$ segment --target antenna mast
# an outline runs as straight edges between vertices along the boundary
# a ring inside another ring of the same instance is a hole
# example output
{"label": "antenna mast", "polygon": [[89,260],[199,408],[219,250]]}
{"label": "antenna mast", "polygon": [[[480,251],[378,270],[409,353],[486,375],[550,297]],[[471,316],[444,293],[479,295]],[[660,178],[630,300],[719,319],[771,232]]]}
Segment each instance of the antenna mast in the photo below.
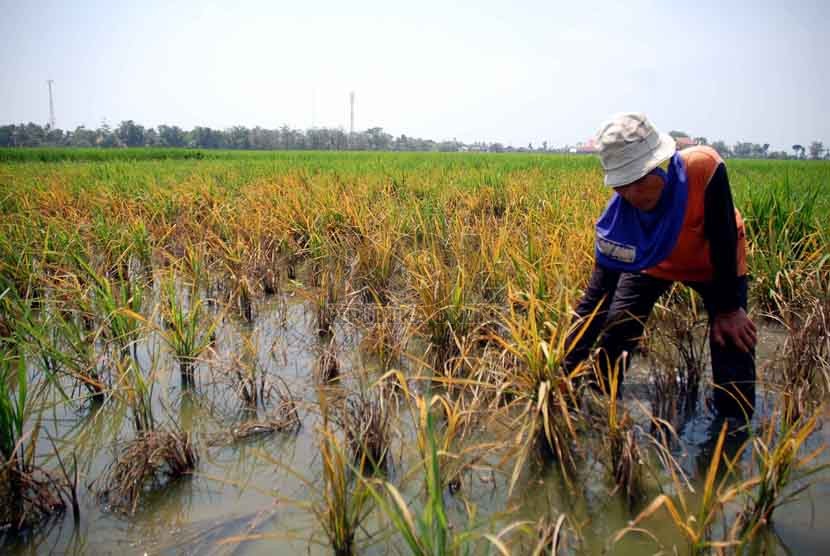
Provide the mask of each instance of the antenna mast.
{"label": "antenna mast", "polygon": [[47,80],[49,92],[49,125],[51,129],[55,129],[56,125],[53,97],[53,91],[52,86],[55,81],[51,80]]}

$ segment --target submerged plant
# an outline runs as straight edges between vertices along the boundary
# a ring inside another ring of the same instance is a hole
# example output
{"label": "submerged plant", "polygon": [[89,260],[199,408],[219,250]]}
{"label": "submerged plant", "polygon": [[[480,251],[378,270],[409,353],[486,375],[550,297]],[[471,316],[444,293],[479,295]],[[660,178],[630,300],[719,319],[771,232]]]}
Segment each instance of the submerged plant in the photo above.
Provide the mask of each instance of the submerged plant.
{"label": "submerged plant", "polygon": [[150,491],[161,488],[170,482],[191,474],[196,467],[199,459],[198,451],[189,433],[181,430],[155,430],[141,433],[134,439],[128,442],[120,454],[99,479],[103,483],[97,492],[100,501],[115,509],[130,514],[134,513],[143,495]]}
{"label": "submerged plant", "polygon": [[390,445],[392,430],[391,400],[382,382],[369,389],[361,389],[347,397],[339,419],[355,464],[361,469],[385,470],[390,452]]}
{"label": "submerged plant", "polygon": [[780,364],[781,394],[786,401],[782,415],[786,424],[793,424],[803,417],[809,415],[825,400],[830,392],[830,294],[813,300],[797,322],[790,325]]}
{"label": "submerged plant", "polygon": [[316,360],[314,368],[314,375],[315,379],[318,384],[329,384],[337,381],[340,376],[340,365],[338,359],[336,343],[332,337],[324,349],[323,348]]}
{"label": "submerged plant", "polygon": [[193,367],[197,360],[212,344],[214,334],[221,321],[222,315],[204,322],[206,317],[202,298],[192,294],[187,302],[178,294],[174,280],[170,279],[163,285],[162,318],[166,325],[159,333],[180,363],[183,383],[188,384],[193,384]]}
{"label": "submerged plant", "polygon": [[235,440],[239,440],[276,432],[298,431],[301,426],[298,404],[298,399],[292,393],[285,381],[280,378],[278,383],[269,385],[265,387],[263,382],[259,397],[264,407],[266,404],[269,408],[266,412],[264,417],[259,417],[255,412],[252,417],[231,430],[231,435]]}
{"label": "submerged plant", "polygon": [[604,455],[603,459],[615,486],[615,490],[621,490],[629,507],[633,507],[642,500],[645,494],[643,472],[641,464],[642,456],[637,442],[632,419],[627,410],[621,405],[620,378],[620,370],[625,361],[619,361],[611,367],[611,375],[606,382],[600,369],[596,369],[597,380],[604,395],[597,403],[604,418],[602,425],[603,433],[601,438]]}
{"label": "submerged plant", "polygon": [[[733,472],[743,452],[743,446],[739,448],[735,456],[731,459],[725,454],[724,445],[727,435],[728,425],[725,421],[720,431],[706,473],[697,504],[693,503],[687,490],[687,484],[684,478],[678,475],[681,471],[674,465],[667,465],[674,488],[674,496],[660,494],[625,528],[617,532],[611,539],[612,544],[619,542],[624,536],[634,533],[644,533],[657,542],[656,538],[640,525],[663,508],[667,512],[671,523],[686,542],[689,554],[694,556],[708,554],[712,551],[738,547],[743,543],[737,523],[726,532],[726,539],[712,539],[711,531],[727,504],[735,502],[752,484],[751,480],[742,482],[734,481]],[[729,471],[721,474],[721,465],[725,465]]]}
{"label": "submerged plant", "polygon": [[380,298],[374,297],[374,304],[371,308],[372,313],[368,323],[358,322],[368,328],[361,340],[361,348],[377,357],[382,367],[387,369],[394,364],[400,362],[416,325],[413,308],[400,305],[394,306],[384,305]]}
{"label": "submerged plant", "polygon": [[31,397],[24,358],[9,351],[0,351],[0,457],[0,528],[8,527],[14,530],[20,530],[40,522],[53,514],[65,511],[68,490],[65,484],[34,462],[36,446],[40,432],[40,421],[36,421],[29,432],[23,432],[31,411]]}
{"label": "submerged plant", "polygon": [[93,401],[99,403],[103,401],[106,385],[103,369],[99,369],[99,363],[96,356],[95,331],[87,331],[74,319],[72,314],[61,310],[33,311],[28,304],[22,300],[9,301],[8,308],[16,314],[16,326],[15,333],[19,341],[26,344],[26,349],[32,354],[47,377],[67,376],[80,386],[84,388]]}
{"label": "submerged plant", "polygon": [[701,316],[696,294],[690,289],[681,290],[676,285],[670,292],[667,299],[657,307],[654,321],[651,325],[648,340],[648,354],[652,360],[653,412],[657,417],[670,421],[677,428],[695,413],[698,401],[701,381],[706,365],[708,331],[707,320]]}
{"label": "submerged plant", "polygon": [[315,313],[316,325],[316,333],[322,338],[328,338],[332,336],[334,325],[339,315],[341,308],[339,304],[341,300],[341,293],[342,271],[339,266],[333,269],[322,269],[315,273],[319,280],[316,290],[312,295],[312,301]]}
{"label": "submerged plant", "polygon": [[402,537],[407,547],[413,555],[423,556],[441,554],[451,555],[467,553],[471,548],[473,537],[471,532],[455,533],[450,526],[446,511],[443,494],[444,490],[437,443],[435,438],[431,414],[427,411],[424,435],[427,442],[423,463],[426,492],[426,500],[420,511],[414,515],[412,510],[394,485],[387,481],[365,479],[365,484],[383,514],[389,518],[394,528]]}
{"label": "submerged plant", "polygon": [[337,556],[348,556],[355,553],[356,535],[371,510],[371,498],[364,482],[357,477],[350,464],[347,454],[331,429],[325,426],[320,432],[319,446],[323,468],[323,476],[322,499],[317,503],[315,511],[334,551]]}
{"label": "submerged plant", "polygon": [[[571,347],[567,341],[572,328],[544,319],[544,305],[532,295],[528,295],[520,311],[512,307],[509,317],[504,320],[508,334],[506,340],[500,336],[493,336],[493,340],[518,362],[515,372],[508,376],[509,388],[517,403],[522,404],[523,408],[516,421],[519,432],[516,438],[523,439],[511,482],[511,491],[532,446],[537,446],[555,458],[567,483],[575,478],[577,467],[577,428],[580,420],[575,410],[577,403],[576,379],[586,372],[584,365],[569,371],[562,364]],[[575,325],[577,332],[571,344],[576,342],[587,325],[583,322]]]}
{"label": "submerged plant", "polygon": [[90,284],[92,309],[103,322],[102,326],[105,337],[123,353],[129,352],[130,348],[135,349],[135,343],[140,332],[143,320],[140,316],[144,295],[145,285],[140,278],[112,279],[104,273],[96,272],[88,262],[78,254],[74,254],[75,262],[82,271],[84,276],[79,281]]}
{"label": "submerged plant", "polygon": [[810,486],[803,481],[812,475],[830,467],[830,465],[817,463],[818,458],[826,450],[826,445],[821,445],[808,453],[802,455],[802,450],[806,445],[810,436],[817,430],[819,413],[801,417],[794,422],[779,419],[780,410],[774,412],[761,435],[752,439],[752,467],[757,473],[748,488],[743,510],[737,520],[741,523],[741,537],[752,538],[759,528],[770,522],[775,509],[793,500]]}
{"label": "submerged plant", "polygon": [[565,523],[568,516],[563,513],[554,521],[542,517],[536,525],[536,533],[538,537],[538,541],[531,553],[534,556],[555,556],[560,553],[560,547],[567,546],[566,538],[567,539]]}
{"label": "submerged plant", "polygon": [[132,412],[134,429],[138,432],[146,432],[153,431],[156,426],[153,410],[152,400],[155,383],[155,374],[153,369],[145,376],[140,366],[136,360],[130,357],[125,357],[116,361],[115,365],[118,384],[122,387],[116,389],[116,395],[125,402]]}
{"label": "submerged plant", "polygon": [[349,556],[355,553],[357,542],[357,534],[362,528],[372,509],[371,496],[366,484],[360,476],[360,468],[352,465],[344,440],[334,431],[330,414],[333,410],[324,392],[318,391],[322,422],[317,432],[317,438],[322,468],[322,485],[318,487],[311,481],[292,471],[291,473],[310,488],[315,495],[313,500],[308,506],[323,530],[336,556]]}

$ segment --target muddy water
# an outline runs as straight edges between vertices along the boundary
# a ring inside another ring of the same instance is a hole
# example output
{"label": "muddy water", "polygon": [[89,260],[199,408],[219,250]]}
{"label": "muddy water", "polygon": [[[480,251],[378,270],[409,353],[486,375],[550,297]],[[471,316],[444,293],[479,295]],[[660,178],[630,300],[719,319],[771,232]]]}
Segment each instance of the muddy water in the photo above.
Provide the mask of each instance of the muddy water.
{"label": "muddy water", "polygon": [[[76,454],[80,471],[81,518],[75,524],[70,513],[21,538],[3,538],[2,553],[177,554],[331,554],[323,534],[308,507],[320,482],[320,463],[314,431],[320,420],[315,409],[316,393],[311,375],[317,357],[328,341],[316,337],[312,312],[300,297],[287,296],[257,305],[253,325],[227,317],[217,331],[215,353],[196,368],[197,385],[190,393],[182,393],[178,366],[157,337],[149,335],[136,350],[143,369],[160,369],[154,393],[154,415],[158,422],[171,421],[194,433],[202,454],[196,473],[144,497],[135,515],[125,515],[103,505],[95,497],[96,481],[134,433],[128,409],[112,400],[93,410],[66,405],[57,398],[40,413],[44,427],[55,440],[64,459]],[[566,488],[556,466],[542,467],[531,463],[509,497],[507,491],[509,474],[480,469],[467,474],[462,483],[465,496],[478,507],[478,520],[495,532],[508,523],[567,513],[582,538],[577,553],[643,554],[656,552],[659,547],[643,536],[632,535],[610,548],[607,541],[636,515],[602,481],[601,462],[587,459],[583,475],[592,478],[573,489]],[[255,362],[269,376],[282,376],[295,395],[302,398],[302,427],[298,433],[280,433],[238,441],[228,439],[228,431],[247,417],[228,377],[238,364]],[[798,501],[776,511],[774,524],[762,535],[761,544],[773,554],[821,554],[830,540],[830,474],[814,477],[814,484]],[[714,441],[712,417],[703,408],[684,425],[674,453],[698,493]],[[415,479],[405,473],[418,464],[410,416],[402,412],[393,452],[394,466],[390,476],[408,500],[417,500],[422,488],[418,474]],[[347,377],[353,369],[373,369],[377,364],[357,348],[361,333],[353,326],[339,324],[334,335],[342,371]],[[362,536],[361,554],[405,553],[403,546],[379,520],[367,525],[373,537]],[[759,370],[774,357],[784,340],[780,331],[765,329],[759,350]],[[666,547],[680,539],[663,511],[647,524]],[[451,520],[461,528],[467,523],[462,501],[448,492],[444,494]],[[44,465],[53,467],[52,448],[42,437],[38,447]],[[625,404],[635,409],[642,389],[630,388]],[[810,441],[815,447],[830,440],[827,429],[820,429]],[[629,381],[644,383],[645,367],[631,371]],[[761,416],[772,402],[762,395]]]}

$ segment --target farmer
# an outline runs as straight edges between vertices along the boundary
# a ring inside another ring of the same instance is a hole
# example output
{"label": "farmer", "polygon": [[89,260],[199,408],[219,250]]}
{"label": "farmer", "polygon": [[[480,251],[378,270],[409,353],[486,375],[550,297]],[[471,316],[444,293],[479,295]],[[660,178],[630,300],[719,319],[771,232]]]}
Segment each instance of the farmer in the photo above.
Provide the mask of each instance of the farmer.
{"label": "farmer", "polygon": [[[721,416],[741,419],[753,413],[755,397],[755,363],[756,328],[747,315],[746,247],[743,222],[733,203],[725,164],[716,151],[704,145],[678,151],[671,136],[658,132],[644,114],[619,114],[603,125],[596,139],[607,186],[615,192],[596,225],[595,264],[585,292],[576,308],[577,318],[589,323],[565,359],[565,368],[572,369],[587,357],[598,340],[600,370],[608,378],[611,365],[619,365],[621,378],[628,354],[632,354],[655,302],[678,280],[700,293],[709,317],[715,408]],[[570,336],[577,339],[581,327]]]}

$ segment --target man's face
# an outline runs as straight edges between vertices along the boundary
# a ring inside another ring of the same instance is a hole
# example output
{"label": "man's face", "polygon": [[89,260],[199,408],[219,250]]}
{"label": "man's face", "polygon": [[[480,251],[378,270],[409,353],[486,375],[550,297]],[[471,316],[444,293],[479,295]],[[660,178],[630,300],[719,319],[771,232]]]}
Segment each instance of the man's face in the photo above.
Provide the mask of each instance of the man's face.
{"label": "man's face", "polygon": [[622,197],[630,204],[636,208],[643,211],[649,211],[654,209],[659,201],[665,181],[658,175],[651,173],[631,183],[623,186],[615,187],[614,191]]}

